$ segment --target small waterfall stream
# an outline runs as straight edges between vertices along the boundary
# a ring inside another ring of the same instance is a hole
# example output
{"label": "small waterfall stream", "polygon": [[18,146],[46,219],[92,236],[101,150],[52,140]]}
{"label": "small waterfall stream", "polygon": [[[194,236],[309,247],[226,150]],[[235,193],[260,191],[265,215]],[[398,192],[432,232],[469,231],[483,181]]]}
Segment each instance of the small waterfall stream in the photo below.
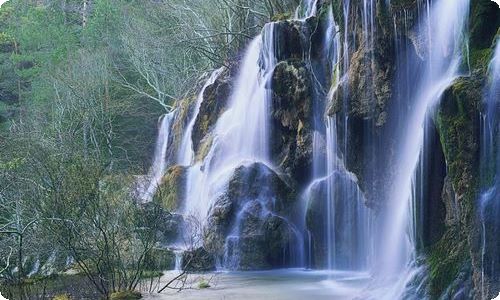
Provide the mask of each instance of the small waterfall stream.
{"label": "small waterfall stream", "polygon": [[139,192],[142,201],[147,202],[151,201],[157,189],[166,170],[167,164],[167,160],[166,156],[170,137],[170,128],[176,114],[175,110],[161,117],[159,124],[157,139],[152,163],[147,180],[142,188]]}
{"label": "small waterfall stream", "polygon": [[485,185],[479,199],[479,210],[481,225],[481,291],[482,299],[486,299],[486,277],[493,282],[500,280],[500,261],[499,257],[500,249],[500,239],[497,238],[500,233],[500,200],[500,125],[499,121],[500,103],[500,43],[497,44],[492,61],[490,65],[490,77],[484,97],[485,111],[481,117],[481,174],[483,185]]}
{"label": "small waterfall stream", "polygon": [[193,148],[192,134],[194,126],[200,110],[200,107],[204,99],[204,93],[207,87],[213,84],[220,75],[223,72],[224,68],[219,68],[212,73],[202,88],[196,100],[194,110],[191,118],[187,126],[182,139],[181,144],[178,151],[178,156],[177,161],[179,165],[185,166],[189,166],[193,162],[195,154]]}

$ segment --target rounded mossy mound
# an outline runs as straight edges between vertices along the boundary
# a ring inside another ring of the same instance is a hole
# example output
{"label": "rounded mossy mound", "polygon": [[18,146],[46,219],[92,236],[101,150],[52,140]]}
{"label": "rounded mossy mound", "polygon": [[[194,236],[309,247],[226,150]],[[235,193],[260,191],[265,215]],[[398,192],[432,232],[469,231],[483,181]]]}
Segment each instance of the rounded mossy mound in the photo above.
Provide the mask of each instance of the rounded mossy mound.
{"label": "rounded mossy mound", "polygon": [[180,208],[185,197],[186,177],[186,167],[181,166],[177,165],[178,166],[173,166],[168,169],[162,179],[158,187],[154,196],[153,201],[160,204],[165,210],[170,211],[175,211]]}

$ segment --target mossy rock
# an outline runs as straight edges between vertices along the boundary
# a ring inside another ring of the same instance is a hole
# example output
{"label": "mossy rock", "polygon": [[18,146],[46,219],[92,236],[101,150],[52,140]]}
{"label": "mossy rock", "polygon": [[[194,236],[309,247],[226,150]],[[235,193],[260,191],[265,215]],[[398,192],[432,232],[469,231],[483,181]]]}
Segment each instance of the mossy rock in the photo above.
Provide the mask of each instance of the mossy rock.
{"label": "mossy rock", "polygon": [[470,23],[470,49],[480,49],[489,48],[497,31],[500,26],[500,10],[499,5],[490,0],[471,0]]}
{"label": "mossy rock", "polygon": [[468,263],[467,258],[468,245],[465,237],[460,238],[460,233],[454,230],[452,231],[448,231],[444,237],[440,241],[430,248],[427,254],[427,263],[429,267],[430,289],[430,295],[436,298],[443,294],[452,283],[458,275],[463,266]]}
{"label": "mossy rock", "polygon": [[142,296],[140,292],[134,291],[119,291],[121,292],[116,292],[111,294],[110,297],[111,300],[133,300],[142,299]]}
{"label": "mossy rock", "polygon": [[182,166],[177,165],[172,167],[168,169],[166,173],[162,179],[153,199],[157,203],[158,203],[166,210],[171,212],[175,211],[181,207],[183,200],[185,196],[186,174],[186,168]]}
{"label": "mossy rock", "polygon": [[290,19],[292,16],[292,14],[288,12],[281,12],[283,13],[278,13],[272,16],[271,19],[272,22],[282,21]]}
{"label": "mossy rock", "polygon": [[494,51],[490,48],[487,48],[483,49],[473,49],[470,51],[470,55],[469,60],[471,69],[476,70],[476,69],[480,69],[484,71],[487,70],[489,63],[490,63],[493,52]]}
{"label": "mossy rock", "polygon": [[472,176],[478,173],[479,159],[479,120],[483,86],[484,80],[479,76],[475,75],[471,77],[463,77],[459,78],[444,92],[443,97],[438,109],[437,118],[437,126],[447,163],[449,172],[455,189],[458,194],[469,191],[470,182],[474,182],[460,176]]}
{"label": "mossy rock", "polygon": [[72,299],[70,295],[68,294],[59,294],[61,295],[57,295],[52,298],[52,300],[70,300]]}
{"label": "mossy rock", "polygon": [[304,176],[303,170],[307,169],[312,163],[312,117],[313,105],[312,95],[314,94],[310,71],[305,62],[298,60],[287,60],[276,65],[272,80],[273,98],[272,126],[271,149],[273,159],[280,168],[290,175],[299,183],[304,183],[308,181],[308,176]]}
{"label": "mossy rock", "polygon": [[192,134],[193,150],[198,154],[200,148],[201,142],[208,134],[212,129],[221,115],[225,111],[227,103],[231,94],[232,84],[232,75],[230,70],[226,69],[215,81],[213,84],[206,87],[203,96],[203,102],[201,103],[200,110],[194,125]]}
{"label": "mossy rock", "polygon": [[[208,220],[208,226],[204,238],[204,245],[210,252],[222,258],[226,252],[230,262],[226,264],[229,269],[250,270],[267,269],[273,267],[287,266],[290,247],[294,238],[293,230],[283,217],[279,216],[287,214],[297,198],[294,189],[274,171],[262,163],[253,163],[236,168],[229,182],[226,192],[219,197],[211,208]],[[229,234],[233,235],[235,231],[238,232],[238,238],[228,238]]]}
{"label": "mossy rock", "polygon": [[447,225],[445,234],[439,241],[427,249],[430,274],[430,290],[432,298],[442,296],[454,281],[461,269],[468,264],[477,265],[475,256],[469,263],[466,257],[471,257],[471,253],[479,251],[471,242],[476,239],[479,231],[475,229],[474,219],[475,215],[475,202],[478,196],[479,160],[480,114],[484,77],[478,73],[474,73],[471,77],[458,77],[443,94],[442,99],[438,107],[436,118],[436,123],[447,165],[448,179],[451,183],[452,189],[443,194],[454,193],[454,200],[459,206],[454,208],[455,212],[450,212],[448,207],[447,216],[454,215],[458,216],[458,220],[441,220]]}

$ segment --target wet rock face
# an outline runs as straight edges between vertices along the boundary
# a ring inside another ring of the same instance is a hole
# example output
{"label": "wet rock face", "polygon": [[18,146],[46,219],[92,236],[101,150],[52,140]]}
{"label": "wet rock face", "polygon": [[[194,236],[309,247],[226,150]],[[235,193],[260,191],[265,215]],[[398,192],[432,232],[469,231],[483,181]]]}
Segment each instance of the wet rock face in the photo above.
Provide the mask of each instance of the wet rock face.
{"label": "wet rock face", "polygon": [[290,259],[289,253],[283,260],[283,253],[288,253],[293,234],[291,226],[280,214],[290,213],[296,196],[293,191],[276,173],[266,166],[260,163],[255,163],[250,165],[238,167],[235,171],[229,182],[226,192],[220,196],[212,207],[209,215],[207,228],[204,239],[205,246],[208,250],[221,258],[227,268],[247,270],[254,269],[262,269],[286,265]]}
{"label": "wet rock face", "polygon": [[273,95],[272,102],[272,140],[271,151],[273,160],[277,162],[281,170],[289,174],[299,183],[305,183],[309,178],[309,174],[305,174],[304,170],[308,169],[312,162],[312,130],[311,126],[312,114],[312,102],[313,88],[310,73],[305,62],[297,60],[280,62],[276,67],[273,75],[272,82]]}
{"label": "wet rock face", "polygon": [[471,3],[470,19],[471,17],[470,32],[470,44],[475,48],[489,48],[500,26],[500,10],[497,4],[489,0],[473,0]]}
{"label": "wet rock face", "polygon": [[165,210],[170,211],[175,211],[180,208],[185,197],[186,177],[186,167],[180,166],[171,166],[167,171],[162,179],[160,184],[153,198],[153,201],[160,204]]}
{"label": "wet rock face", "polygon": [[197,154],[201,147],[203,140],[216,123],[218,119],[225,109],[230,96],[232,81],[233,79],[230,70],[226,70],[223,74],[220,75],[214,83],[206,88],[203,97],[203,101],[200,107],[199,113],[194,125],[192,135],[193,145],[193,149]]}
{"label": "wet rock face", "polygon": [[478,279],[481,261],[479,243],[477,242],[480,230],[476,221],[475,205],[478,195],[477,191],[479,172],[479,120],[483,81],[481,76],[474,74],[470,77],[462,77],[457,79],[444,93],[437,112],[436,122],[444,155],[447,163],[447,178],[444,185],[442,195],[446,208],[446,216],[439,221],[446,225],[443,237],[428,248],[428,257],[430,272],[430,291],[433,296],[441,295],[448,288],[461,272],[469,272],[469,277],[473,276],[475,288],[481,285]]}
{"label": "wet rock face", "polygon": [[[286,60],[295,59],[300,60],[304,58],[307,52],[306,41],[306,36],[304,31],[308,29],[301,22],[293,21],[284,21],[280,22],[274,23],[274,31],[273,31],[275,43],[274,44],[276,48],[275,50],[275,54],[277,61],[282,61]],[[266,38],[264,35],[264,39]]]}

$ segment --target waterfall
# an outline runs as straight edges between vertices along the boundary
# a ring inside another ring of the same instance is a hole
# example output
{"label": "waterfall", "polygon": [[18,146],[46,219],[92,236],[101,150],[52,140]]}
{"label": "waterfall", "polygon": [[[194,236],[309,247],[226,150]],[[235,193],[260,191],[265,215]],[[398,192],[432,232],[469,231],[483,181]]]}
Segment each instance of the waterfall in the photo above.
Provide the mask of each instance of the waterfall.
{"label": "waterfall", "polygon": [[[271,216],[287,224],[292,232],[299,248],[282,249],[291,252],[303,263],[304,250],[308,255],[307,266],[337,271],[371,272],[373,280],[367,293],[374,299],[403,299],[409,285],[418,285],[423,272],[417,261],[417,232],[418,222],[415,218],[418,201],[424,198],[429,118],[444,92],[459,75],[464,27],[467,19],[469,0],[447,0],[427,1],[425,15],[421,15],[415,34],[423,45],[412,57],[396,40],[397,72],[394,93],[395,110],[392,122],[398,123],[393,132],[396,141],[395,164],[387,191],[380,191],[378,211],[367,206],[368,187],[364,192],[361,187],[378,175],[377,164],[362,167],[361,174],[355,174],[349,170],[352,148],[351,124],[363,126],[361,137],[364,148],[359,151],[363,162],[376,158],[378,143],[385,141],[375,135],[375,112],[377,99],[373,88],[375,69],[376,1],[364,0],[359,3],[360,20],[350,20],[351,13],[359,8],[347,0],[342,2],[344,33],[345,40],[341,41],[340,28],[330,5],[318,35],[323,33],[321,53],[306,53],[307,67],[314,78],[315,97],[312,110],[312,179],[303,195],[301,218],[297,227],[275,212],[272,187],[268,182],[271,174],[277,173],[270,154],[271,124],[272,78],[277,62],[276,51],[275,23],[266,24],[261,34],[250,42],[245,52],[225,110],[201,142],[205,150],[196,157],[193,148],[192,132],[202,105],[204,92],[220,76],[222,69],[213,72],[198,95],[177,154],[177,164],[187,167],[185,200],[180,212],[186,217],[193,216],[203,227],[208,225],[210,215],[218,200],[226,196],[237,171],[243,172],[244,183],[250,185],[247,174],[255,171],[251,181],[260,188],[249,197],[243,194],[242,199],[232,200],[230,228],[224,228],[223,254],[217,258],[225,269],[239,269],[244,250],[246,219],[250,213],[254,222],[250,226],[257,227],[263,225],[259,221]],[[349,80],[350,56],[368,61],[367,90],[363,91],[369,111],[362,121],[349,121],[350,109]],[[483,117],[485,158],[498,153],[490,150],[496,145],[493,138],[498,132],[496,123],[498,58],[493,65],[493,84],[487,98],[488,113]],[[162,120],[149,189],[147,195],[152,195],[165,170],[165,159],[171,116],[167,115]],[[303,1],[297,10],[293,26],[317,14],[318,0]],[[493,202],[496,186],[485,191],[481,199],[484,226],[484,212]],[[331,116],[328,111],[329,105],[338,95],[341,108]],[[483,263],[490,243],[483,228]],[[361,22],[362,34],[353,33],[350,22]],[[308,214],[314,204],[320,212],[316,221]],[[397,23],[394,17],[394,35],[399,39]],[[406,11],[404,17],[404,30],[409,31]],[[181,264],[179,251],[176,261],[177,268]],[[327,65],[325,69],[315,73],[315,69]],[[203,241],[198,241],[195,246],[202,246]],[[283,262],[289,254],[283,252]],[[340,87],[343,93],[337,95]],[[483,273],[488,272],[483,265]]]}
{"label": "waterfall", "polygon": [[294,18],[298,20],[304,20],[313,16],[315,16],[317,12],[317,8],[318,0],[304,0],[296,9]]}
{"label": "waterfall", "polygon": [[500,259],[497,257],[500,250],[500,241],[498,238],[500,231],[500,221],[498,217],[500,214],[500,164],[500,132],[499,113],[500,105],[499,101],[500,97],[500,43],[497,43],[489,71],[490,75],[489,83],[484,98],[486,110],[481,117],[481,175],[484,187],[486,186],[482,192],[479,199],[479,207],[481,226],[481,291],[482,299],[486,299],[488,293],[486,289],[486,277],[492,282],[498,282],[500,279]]}
{"label": "waterfall", "polygon": [[[413,265],[416,258],[416,250],[414,210],[417,192],[421,187],[417,186],[416,177],[418,173],[419,164],[424,157],[425,133],[425,127],[430,109],[438,102],[443,92],[459,74],[459,66],[461,58],[461,45],[465,23],[467,17],[469,4],[469,0],[441,0],[433,3],[429,14],[421,27],[420,34],[426,37],[427,41],[426,64],[418,79],[416,92],[411,95],[412,106],[409,115],[405,121],[406,125],[399,134],[399,146],[395,173],[393,178],[385,217],[386,221],[381,234],[380,260],[381,276],[393,281],[398,277],[400,281],[409,281],[409,277],[414,275]],[[403,288],[384,293],[385,297],[393,299],[400,298],[404,290],[405,284],[398,284],[394,286]],[[428,29],[429,24],[433,24],[432,30]]]}
{"label": "waterfall", "polygon": [[152,164],[146,181],[139,192],[142,201],[147,202],[151,201],[159,185],[167,167],[167,161],[166,157],[169,140],[171,124],[176,114],[175,110],[161,117],[155,149]]}
{"label": "waterfall", "polygon": [[369,208],[365,206],[365,198],[358,185],[356,176],[345,169],[344,163],[339,159],[336,121],[336,117],[328,117],[326,126],[327,130],[327,176],[326,180],[327,186],[327,225],[326,229],[327,239],[327,266],[329,270],[341,270],[366,271],[369,266],[368,264],[371,257],[371,241],[370,224],[371,218]]}
{"label": "waterfall", "polygon": [[190,215],[194,216],[204,223],[207,217],[212,203],[218,195],[226,189],[227,182],[235,168],[248,161],[256,161],[267,162],[269,155],[269,131],[270,81],[275,64],[274,51],[273,23],[266,25],[262,34],[255,38],[250,44],[245,54],[235,86],[229,101],[229,105],[227,109],[218,120],[212,133],[212,140],[210,149],[204,160],[196,163],[189,168],[187,178],[187,194],[183,211],[184,215]]}
{"label": "waterfall", "polygon": [[207,87],[213,84],[220,75],[225,68],[219,68],[213,72],[202,88],[196,100],[193,113],[184,133],[178,152],[177,164],[184,166],[189,166],[193,161],[195,154],[194,155],[192,136],[193,129],[200,110],[201,105],[204,99],[204,93]]}

